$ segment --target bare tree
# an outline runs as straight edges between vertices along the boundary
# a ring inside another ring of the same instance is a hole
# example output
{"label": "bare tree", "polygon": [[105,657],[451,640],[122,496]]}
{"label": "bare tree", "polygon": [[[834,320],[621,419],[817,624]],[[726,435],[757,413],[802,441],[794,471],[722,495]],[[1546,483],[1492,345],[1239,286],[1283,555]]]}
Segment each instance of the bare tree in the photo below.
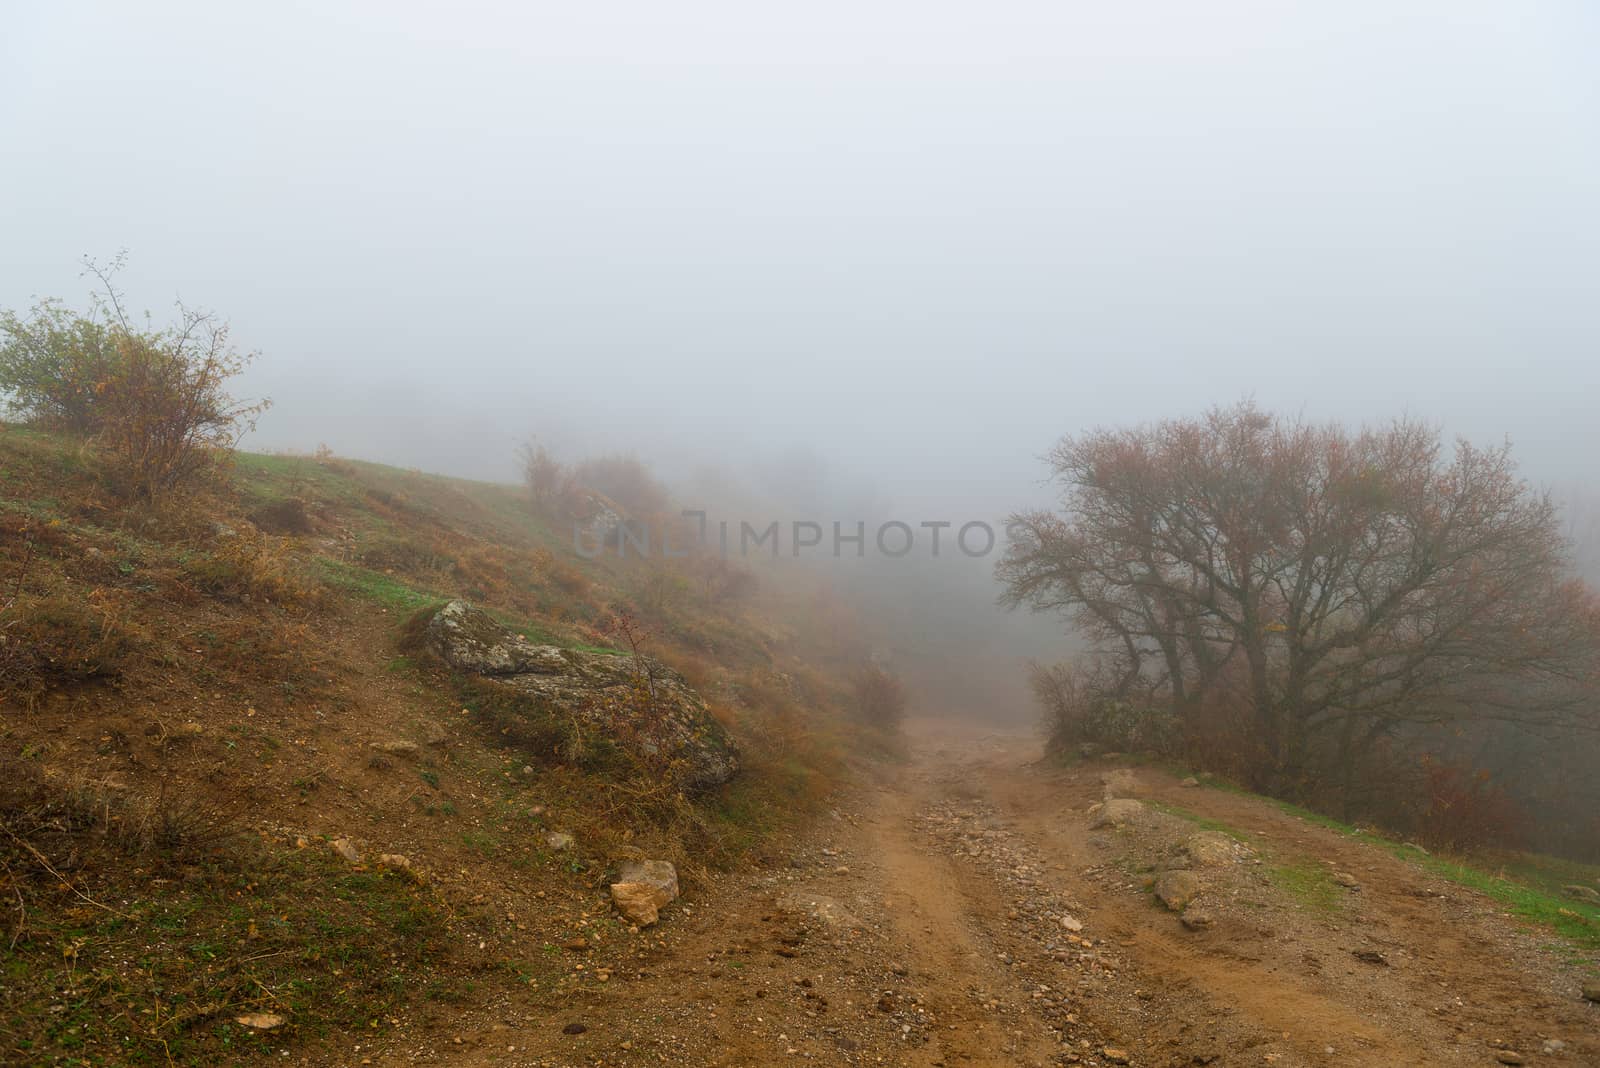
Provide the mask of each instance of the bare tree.
{"label": "bare tree", "polygon": [[1008,603],[1069,614],[1124,669],[1126,683],[1155,678],[1179,718],[1190,718],[1226,669],[1236,664],[1266,762],[1257,785],[1298,793],[1316,776],[1310,756],[1330,753],[1344,775],[1375,742],[1408,726],[1500,717],[1527,725],[1565,722],[1592,707],[1599,631],[1594,598],[1568,574],[1556,510],[1517,477],[1508,449],[1481,450],[1462,442],[1445,458],[1437,432],[1411,420],[1360,433],[1275,418],[1246,403],[1199,418],[1064,439],[1050,456],[1062,492],[1062,511],[1014,516],[1016,538],[998,570]]}

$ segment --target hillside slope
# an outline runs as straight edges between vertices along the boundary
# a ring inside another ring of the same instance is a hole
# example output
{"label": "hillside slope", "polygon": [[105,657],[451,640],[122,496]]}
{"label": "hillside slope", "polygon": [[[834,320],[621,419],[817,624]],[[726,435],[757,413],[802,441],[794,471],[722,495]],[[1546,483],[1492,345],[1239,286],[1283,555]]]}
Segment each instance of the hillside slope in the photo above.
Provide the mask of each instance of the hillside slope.
{"label": "hillside slope", "polygon": [[[357,1030],[366,1036],[517,993],[535,1003],[592,980],[563,959],[562,944],[620,930],[603,894],[609,868],[630,855],[677,861],[690,895],[822,803],[842,779],[847,752],[875,742],[840,714],[856,638],[775,588],[741,601],[721,600],[650,561],[580,558],[555,524],[531,513],[520,490],[332,459],[238,456],[231,491],[164,512],[128,512],[99,492],[92,454],[68,439],[12,427],[0,434],[0,774],[3,778],[0,895],[7,901],[0,1060],[21,1063],[207,1063],[253,1051],[316,1050]],[[743,750],[744,772],[718,792],[690,798],[560,749],[530,748],[501,728],[491,695],[406,645],[416,620],[454,596],[480,603],[533,641],[619,653],[618,611],[633,613],[630,634],[696,686]],[[269,1030],[241,1026],[233,1018],[253,1011],[283,1018]]]}

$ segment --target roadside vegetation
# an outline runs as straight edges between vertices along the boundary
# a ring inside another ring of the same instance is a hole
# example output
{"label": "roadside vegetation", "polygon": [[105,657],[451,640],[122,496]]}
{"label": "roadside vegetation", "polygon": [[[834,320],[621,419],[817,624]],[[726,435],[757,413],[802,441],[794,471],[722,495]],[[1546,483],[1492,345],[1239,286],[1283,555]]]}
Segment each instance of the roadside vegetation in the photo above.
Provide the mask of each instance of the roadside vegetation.
{"label": "roadside vegetation", "polygon": [[1276,416],[1246,403],[1196,417],[1068,437],[1050,455],[1060,508],[1013,516],[1014,540],[998,571],[1007,603],[1062,616],[1090,645],[1078,660],[1034,668],[1033,683],[1052,748],[1148,752],[1216,773],[1259,792],[1453,851],[1530,848],[1600,861],[1595,762],[1600,756],[1600,600],[1575,571],[1566,529],[1552,500],[1519,478],[1509,447],[1445,446],[1434,429],[1407,419],[1356,431]]}
{"label": "roadside vegetation", "polygon": [[[1286,801],[1263,798],[1287,815],[1377,848],[1431,876],[1482,893],[1502,906],[1508,913],[1563,937],[1576,949],[1591,954],[1600,951],[1600,893],[1600,866],[1539,854],[1483,848],[1461,853],[1435,853],[1413,842],[1402,841],[1369,826],[1353,825]],[[1302,903],[1322,911],[1342,899],[1325,865],[1292,859],[1271,863],[1266,870],[1274,883]],[[1185,806],[1151,800],[1151,808],[1184,819],[1200,829],[1216,832],[1256,848],[1262,844],[1250,835],[1219,820],[1199,815]],[[1206,786],[1256,797],[1252,792],[1211,776]]]}

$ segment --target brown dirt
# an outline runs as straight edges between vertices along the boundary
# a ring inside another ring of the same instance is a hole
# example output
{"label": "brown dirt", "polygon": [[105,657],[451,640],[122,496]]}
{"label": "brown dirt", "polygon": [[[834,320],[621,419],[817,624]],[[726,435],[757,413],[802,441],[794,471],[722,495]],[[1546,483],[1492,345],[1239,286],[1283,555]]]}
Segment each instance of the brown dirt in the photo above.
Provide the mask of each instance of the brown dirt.
{"label": "brown dirt", "polygon": [[[398,1031],[342,1063],[435,1063],[469,1065],[763,1065],[791,1061],[846,1065],[1493,1065],[1520,1055],[1529,1064],[1600,1064],[1600,1008],[1579,999],[1580,966],[1476,893],[1446,884],[1368,844],[1306,822],[1261,801],[1213,789],[1182,787],[1166,773],[1138,768],[1118,778],[1122,790],[1228,825],[1253,854],[1234,871],[1203,871],[1209,928],[1189,931],[1148,893],[1146,867],[1195,828],[1186,818],[1157,812],[1129,828],[1091,832],[1086,810],[1103,796],[1107,763],[1060,769],[1033,764],[1037,749],[1027,738],[922,724],[911,760],[859,795],[788,852],[750,873],[723,876],[666,912],[660,926],[611,939],[611,976],[522,1003],[515,997]],[[1356,875],[1359,885],[1320,907],[1295,898],[1269,877],[1276,866],[1309,864]],[[595,966],[577,952],[562,967]]]}

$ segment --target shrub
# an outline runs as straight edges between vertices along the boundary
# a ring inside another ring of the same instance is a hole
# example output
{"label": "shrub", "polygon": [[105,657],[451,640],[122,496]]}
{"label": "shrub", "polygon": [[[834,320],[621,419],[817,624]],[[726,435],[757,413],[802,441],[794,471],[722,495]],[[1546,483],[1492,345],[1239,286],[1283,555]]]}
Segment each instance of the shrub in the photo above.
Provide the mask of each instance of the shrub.
{"label": "shrub", "polygon": [[612,455],[582,461],[574,471],[578,482],[614,501],[635,518],[666,512],[670,499],[665,489],[653,476],[646,465],[636,457],[621,455]]}
{"label": "shrub", "polygon": [[574,476],[564,465],[557,461],[545,446],[530,441],[522,446],[518,455],[523,467],[524,479],[530,495],[530,502],[536,510],[566,512],[573,495]]}
{"label": "shrub", "polygon": [[1076,671],[1067,665],[1030,665],[1030,686],[1040,709],[1047,740],[1047,750],[1058,755],[1075,745],[1086,742],[1119,750],[1152,750],[1170,755],[1178,744],[1177,721],[1159,701],[1149,700],[1133,686],[1120,686],[1103,671],[1093,667]]}
{"label": "shrub", "polygon": [[9,410],[27,420],[48,428],[86,434],[96,427],[98,387],[110,377],[118,355],[109,324],[73,313],[57,300],[45,300],[34,306],[25,319],[10,311],[0,311],[0,391],[8,395]]}
{"label": "shrub", "polygon": [[227,382],[243,370],[255,354],[238,354],[228,342],[228,327],[207,314],[184,309],[179,327],[160,333],[119,332],[116,339],[119,356],[96,401],[100,416],[96,437],[109,462],[113,487],[125,497],[152,500],[217,468],[267,405],[240,403],[225,390]]}
{"label": "shrub", "polygon": [[862,722],[875,728],[887,730],[897,729],[904,718],[907,701],[903,686],[898,678],[880,666],[873,663],[862,668],[854,676],[853,685],[856,713]]}
{"label": "shrub", "polygon": [[1436,847],[1459,851],[1491,846],[1514,848],[1521,845],[1525,836],[1526,816],[1487,771],[1467,768],[1425,755],[1421,758],[1422,786],[1414,821],[1414,834]]}
{"label": "shrub", "polygon": [[11,312],[0,313],[0,387],[13,411],[38,424],[92,435],[100,449],[113,489],[129,499],[152,500],[216,468],[267,406],[267,402],[242,403],[229,394],[226,385],[254,359],[254,353],[239,353],[229,342],[229,327],[211,314],[179,305],[177,322],[163,329],[137,329],[128,319],[111,278],[120,265],[120,259],[106,269],[86,260],[85,265],[105,287],[88,314],[73,313],[54,300],[40,303],[24,319]]}

